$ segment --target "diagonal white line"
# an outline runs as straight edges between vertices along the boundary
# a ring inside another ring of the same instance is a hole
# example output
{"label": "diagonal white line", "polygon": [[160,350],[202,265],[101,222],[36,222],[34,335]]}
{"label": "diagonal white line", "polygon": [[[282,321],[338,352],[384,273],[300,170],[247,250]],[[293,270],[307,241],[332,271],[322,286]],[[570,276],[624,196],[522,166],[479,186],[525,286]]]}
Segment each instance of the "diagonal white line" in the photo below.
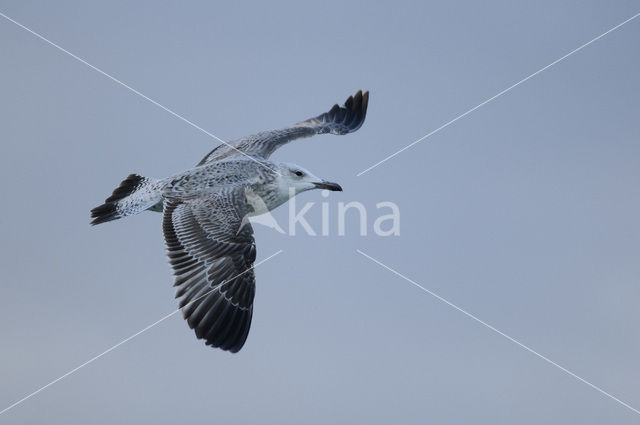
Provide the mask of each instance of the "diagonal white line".
{"label": "diagonal white line", "polygon": [[181,115],[166,107],[135,89],[118,79],[67,50],[38,33],[27,27],[1,12],[0,16],[11,22],[66,54],[127,89],[177,118],[210,137],[215,139],[248,158],[266,168],[280,175],[278,171],[272,169],[266,165],[236,148],[232,145],[215,135],[192,122]]}
{"label": "diagonal white line", "polygon": [[582,45],[528,76],[524,78],[493,96],[439,127],[399,150],[357,174],[358,177],[366,173],[413,146],[438,132],[499,97],[551,67],[586,47],[615,30],[638,17],[640,13],[638,13]]}
{"label": "diagonal white line", "polygon": [[522,343],[468,312],[426,288],[409,278],[358,249],[356,251],[363,256],[391,272],[420,289],[429,294],[482,325],[493,331],[557,368],[568,374],[592,388],[634,412],[640,415],[640,411],[586,380],[534,350]]}
{"label": "diagonal white line", "polygon": [[[186,304],[182,307],[172,312],[128,337],[106,350],[52,381],[0,411],[0,415],[15,407],[51,386],[86,366],[97,360],[103,356],[162,322],[198,300],[214,291],[218,290],[219,286],[218,284],[216,287]],[[250,268],[228,280],[234,279],[255,268],[283,252],[281,249],[275,253],[261,261],[255,264]]]}

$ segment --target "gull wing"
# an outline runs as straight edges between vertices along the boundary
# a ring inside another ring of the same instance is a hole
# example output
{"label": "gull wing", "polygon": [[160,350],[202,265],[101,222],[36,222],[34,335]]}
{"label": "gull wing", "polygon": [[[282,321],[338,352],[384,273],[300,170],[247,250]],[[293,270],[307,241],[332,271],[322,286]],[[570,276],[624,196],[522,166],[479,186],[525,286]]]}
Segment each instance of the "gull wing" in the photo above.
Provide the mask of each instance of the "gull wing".
{"label": "gull wing", "polygon": [[205,198],[185,199],[168,199],[164,205],[163,229],[169,260],[175,275],[176,296],[184,317],[199,339],[205,339],[206,344],[233,352],[239,351],[245,343],[251,323],[253,301],[255,293],[255,278],[253,269],[256,253],[255,243],[250,223],[241,222],[246,213],[246,202],[241,188],[209,194]]}
{"label": "gull wing", "polygon": [[350,96],[342,107],[336,104],[329,111],[317,116],[281,129],[262,132],[248,136],[230,143],[234,148],[224,144],[217,147],[201,160],[198,166],[217,161],[232,156],[238,156],[244,154],[252,156],[257,156],[266,159],[277,149],[287,143],[296,139],[327,133],[342,135],[357,131],[364,122],[368,106],[369,92],[358,91],[355,96]]}

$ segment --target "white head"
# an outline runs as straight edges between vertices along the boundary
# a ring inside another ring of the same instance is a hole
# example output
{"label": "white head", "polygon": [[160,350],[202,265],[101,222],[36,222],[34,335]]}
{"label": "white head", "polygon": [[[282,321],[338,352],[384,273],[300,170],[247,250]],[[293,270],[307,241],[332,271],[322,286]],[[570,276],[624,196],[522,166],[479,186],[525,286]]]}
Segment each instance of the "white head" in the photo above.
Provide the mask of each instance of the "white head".
{"label": "white head", "polygon": [[324,189],[332,191],[342,191],[341,185],[321,179],[311,173],[307,170],[297,165],[288,163],[279,163],[278,170],[282,176],[279,177],[282,190],[286,188],[287,192],[292,188],[296,194],[313,189]]}

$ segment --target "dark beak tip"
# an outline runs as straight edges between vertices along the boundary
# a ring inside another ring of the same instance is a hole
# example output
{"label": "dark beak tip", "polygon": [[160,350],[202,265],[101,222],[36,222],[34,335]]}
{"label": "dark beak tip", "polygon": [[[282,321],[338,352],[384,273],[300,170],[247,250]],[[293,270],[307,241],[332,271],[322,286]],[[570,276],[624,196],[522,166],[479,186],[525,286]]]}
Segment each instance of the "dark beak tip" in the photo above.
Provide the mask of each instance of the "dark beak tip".
{"label": "dark beak tip", "polygon": [[343,191],[342,187],[339,184],[331,182],[318,182],[320,183],[315,183],[316,188],[323,189],[331,191]]}

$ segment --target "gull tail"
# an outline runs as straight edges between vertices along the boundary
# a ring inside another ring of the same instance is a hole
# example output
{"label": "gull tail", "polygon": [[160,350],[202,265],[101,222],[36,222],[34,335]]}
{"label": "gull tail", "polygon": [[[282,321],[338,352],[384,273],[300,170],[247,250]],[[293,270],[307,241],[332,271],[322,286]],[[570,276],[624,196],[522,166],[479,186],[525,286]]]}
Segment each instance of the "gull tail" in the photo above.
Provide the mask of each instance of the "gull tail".
{"label": "gull tail", "polygon": [[105,203],[91,210],[92,225],[98,224],[118,219],[126,216],[133,215],[148,209],[155,211],[162,211],[162,188],[159,180],[148,178],[135,174],[130,174],[113,192],[111,196],[106,199]]}

